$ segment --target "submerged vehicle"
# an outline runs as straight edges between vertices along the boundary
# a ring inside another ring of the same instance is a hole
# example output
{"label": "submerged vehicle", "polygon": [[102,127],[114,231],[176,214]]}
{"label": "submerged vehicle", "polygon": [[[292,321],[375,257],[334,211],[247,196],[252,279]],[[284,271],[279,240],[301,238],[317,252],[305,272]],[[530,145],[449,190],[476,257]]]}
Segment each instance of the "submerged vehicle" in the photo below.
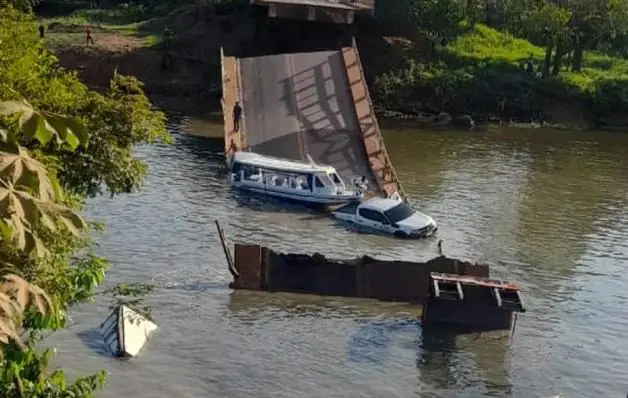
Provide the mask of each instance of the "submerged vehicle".
{"label": "submerged vehicle", "polygon": [[436,232],[438,228],[434,220],[429,216],[414,209],[404,202],[398,196],[387,198],[372,198],[363,202],[355,201],[335,209],[332,213],[337,219],[393,235],[400,238],[423,238],[431,236]]}
{"label": "submerged vehicle", "polygon": [[363,194],[362,189],[349,189],[333,167],[315,164],[312,160],[305,162],[271,157],[252,152],[245,152],[239,151],[234,154],[230,162],[230,183],[235,188],[267,196],[310,204],[333,205],[342,204],[360,199]]}

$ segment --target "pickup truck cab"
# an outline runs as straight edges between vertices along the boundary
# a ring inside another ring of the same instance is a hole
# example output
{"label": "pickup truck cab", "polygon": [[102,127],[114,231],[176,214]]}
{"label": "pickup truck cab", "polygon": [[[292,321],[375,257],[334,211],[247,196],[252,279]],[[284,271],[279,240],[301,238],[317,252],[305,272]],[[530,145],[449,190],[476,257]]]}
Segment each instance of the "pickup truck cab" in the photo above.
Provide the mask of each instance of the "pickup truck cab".
{"label": "pickup truck cab", "polygon": [[393,235],[400,238],[424,238],[433,235],[437,230],[437,226],[434,220],[429,216],[414,209],[399,199],[387,198],[373,198],[362,202],[352,202],[337,209],[332,212],[333,216],[340,220],[348,222],[364,227]]}

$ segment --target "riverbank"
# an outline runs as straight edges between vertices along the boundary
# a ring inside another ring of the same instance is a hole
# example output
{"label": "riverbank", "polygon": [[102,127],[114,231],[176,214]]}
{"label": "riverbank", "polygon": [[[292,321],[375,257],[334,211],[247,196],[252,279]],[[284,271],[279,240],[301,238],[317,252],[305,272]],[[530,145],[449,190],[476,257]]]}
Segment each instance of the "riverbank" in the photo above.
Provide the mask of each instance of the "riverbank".
{"label": "riverbank", "polygon": [[[598,129],[625,129],[628,124],[628,102],[621,94],[628,85],[628,60],[585,52],[585,67],[581,73],[570,72],[566,65],[561,65],[559,74],[545,79],[540,76],[545,50],[526,41],[481,25],[477,25],[461,34],[455,40],[422,53],[415,43],[400,37],[384,37],[385,44],[369,43],[360,47],[365,61],[365,69],[372,71],[372,89],[380,103],[385,103],[387,108],[415,114],[445,111],[452,114],[468,114],[478,121],[496,120],[499,116],[519,123],[549,123],[556,127],[581,130]],[[380,54],[380,59],[397,59],[397,64],[389,66],[369,64],[370,60],[377,59],[376,54]],[[505,98],[505,110],[499,113],[499,100]],[[402,54],[393,53],[403,47]]]}
{"label": "riverbank", "polygon": [[[504,119],[520,125],[549,125],[579,130],[598,129],[626,129],[628,125],[628,102],[621,94],[623,87],[628,85],[628,61],[594,54],[585,54],[585,67],[581,74],[563,70],[556,76],[543,80],[537,71],[544,58],[544,49],[482,25],[463,30],[455,40],[437,45],[423,37],[410,38],[393,32],[373,19],[357,20],[356,37],[374,102],[384,115],[402,119],[412,119],[433,127],[432,117],[444,111],[454,116],[468,115],[479,123],[488,123]],[[220,68],[219,49],[254,35],[253,20],[235,10],[211,10],[194,6],[186,6],[170,12],[163,11],[139,12],[133,9],[79,9],[63,17],[43,19],[43,23],[50,27],[46,40],[58,56],[63,66],[77,71],[82,80],[94,88],[104,87],[116,68],[120,73],[133,75],[144,82],[146,92],[156,104],[178,111],[199,115],[208,112],[220,112]],[[164,51],[163,31],[166,26],[174,31],[169,50],[172,61],[167,69],[161,68]],[[85,47],[82,30],[85,24],[92,24],[95,46]],[[499,112],[499,102],[503,97],[505,107]]]}

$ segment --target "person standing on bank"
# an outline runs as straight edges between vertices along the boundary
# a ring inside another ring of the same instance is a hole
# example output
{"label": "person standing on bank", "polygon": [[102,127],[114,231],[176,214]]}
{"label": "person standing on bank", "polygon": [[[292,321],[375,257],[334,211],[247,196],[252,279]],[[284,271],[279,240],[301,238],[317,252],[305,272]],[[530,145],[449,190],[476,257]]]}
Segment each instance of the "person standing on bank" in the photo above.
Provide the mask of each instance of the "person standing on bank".
{"label": "person standing on bank", "polygon": [[89,46],[90,44],[94,45],[94,41],[92,37],[92,31],[90,26],[88,25],[87,24],[85,28],[86,46]]}
{"label": "person standing on bank", "polygon": [[506,96],[503,92],[499,94],[498,101],[498,106],[497,108],[500,119],[500,125],[504,123],[505,122],[510,122],[507,118],[507,112],[506,105],[507,105],[506,101]]}
{"label": "person standing on bank", "polygon": [[234,125],[233,131],[235,132],[239,131],[240,127],[240,123],[242,114],[242,108],[239,103],[239,101],[236,101],[234,106],[233,109],[233,127]]}
{"label": "person standing on bank", "polygon": [[44,39],[45,33],[45,28],[41,23],[38,28],[39,29],[39,33],[40,39]]}

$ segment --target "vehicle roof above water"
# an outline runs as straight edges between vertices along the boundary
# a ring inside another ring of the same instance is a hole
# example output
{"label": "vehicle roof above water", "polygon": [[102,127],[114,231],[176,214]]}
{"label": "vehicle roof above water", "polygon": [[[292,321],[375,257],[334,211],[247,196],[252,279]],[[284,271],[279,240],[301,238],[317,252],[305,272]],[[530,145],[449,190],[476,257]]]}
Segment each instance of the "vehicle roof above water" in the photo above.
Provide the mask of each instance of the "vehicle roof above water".
{"label": "vehicle roof above water", "polygon": [[389,210],[403,202],[397,200],[385,198],[372,198],[360,204],[360,208],[363,208],[375,210],[382,212]]}
{"label": "vehicle roof above water", "polygon": [[337,172],[334,168],[330,166],[314,164],[314,163],[285,159],[262,155],[257,153],[238,151],[233,156],[233,161],[238,163],[257,167],[283,171],[309,173],[313,173],[322,172],[320,173]]}

